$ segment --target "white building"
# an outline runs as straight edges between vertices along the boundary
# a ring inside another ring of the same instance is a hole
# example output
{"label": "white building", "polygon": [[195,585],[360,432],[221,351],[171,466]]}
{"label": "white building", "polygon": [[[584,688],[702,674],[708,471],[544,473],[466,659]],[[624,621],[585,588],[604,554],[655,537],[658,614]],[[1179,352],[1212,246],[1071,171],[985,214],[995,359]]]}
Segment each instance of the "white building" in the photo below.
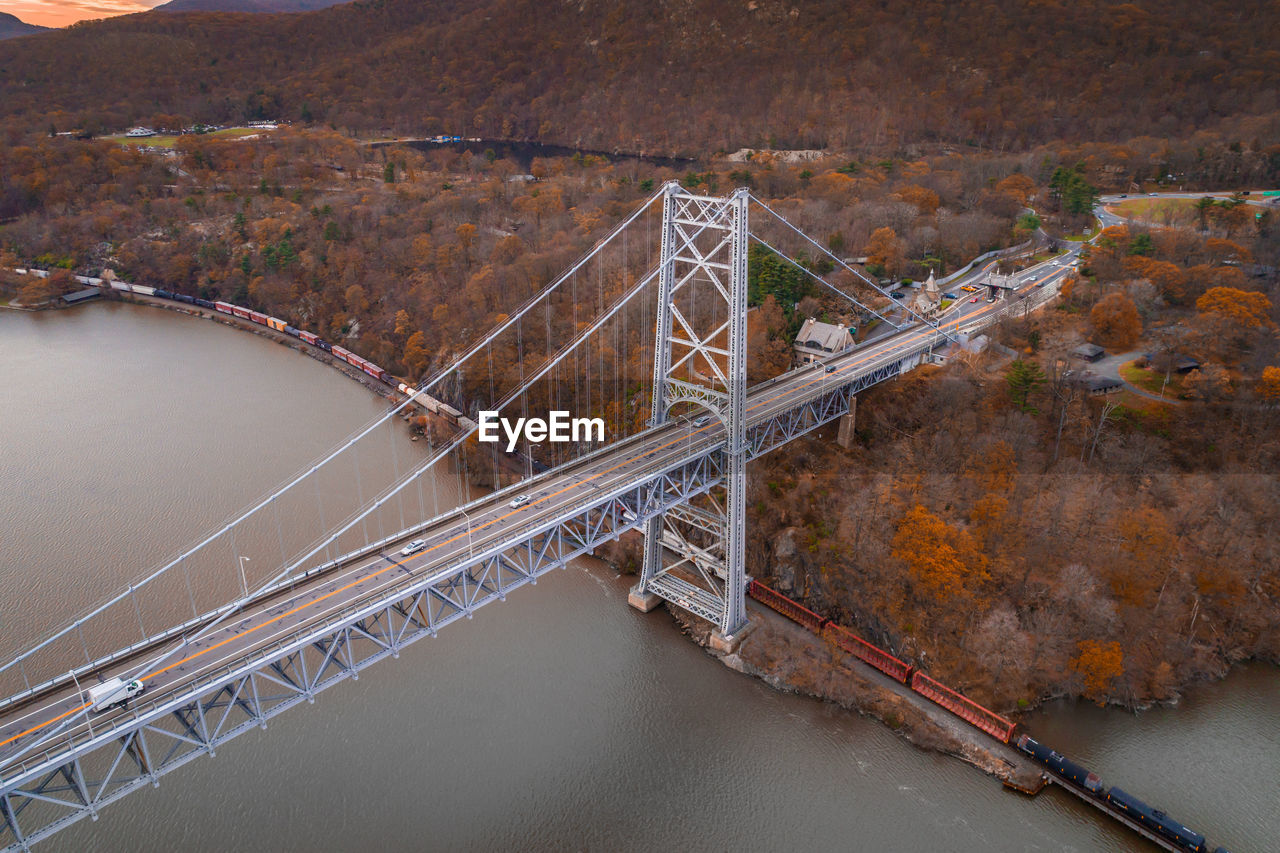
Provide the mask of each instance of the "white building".
{"label": "white building", "polygon": [[127,130],[126,137],[133,138],[139,138],[148,137],[156,135],[156,131],[146,127],[139,126]]}

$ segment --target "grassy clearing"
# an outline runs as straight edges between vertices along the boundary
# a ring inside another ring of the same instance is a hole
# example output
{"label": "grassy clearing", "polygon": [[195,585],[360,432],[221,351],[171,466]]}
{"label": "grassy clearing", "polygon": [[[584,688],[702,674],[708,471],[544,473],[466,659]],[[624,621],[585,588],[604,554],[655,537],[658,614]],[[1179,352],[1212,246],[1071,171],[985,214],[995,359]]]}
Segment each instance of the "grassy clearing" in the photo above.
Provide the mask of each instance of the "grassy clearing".
{"label": "grassy clearing", "polygon": [[1135,221],[1164,226],[1185,226],[1195,224],[1199,218],[1195,208],[1196,200],[1180,198],[1146,198],[1129,199],[1109,206],[1116,214]]}
{"label": "grassy clearing", "polygon": [[1096,219],[1092,221],[1090,230],[1085,233],[1065,235],[1062,239],[1071,242],[1086,242],[1090,240],[1097,234],[1100,229],[1100,224]]}
{"label": "grassy clearing", "polygon": [[[147,137],[128,137],[121,135],[103,137],[104,139],[127,145],[166,148],[172,148],[180,136],[171,134],[163,134]],[[215,138],[242,138],[271,132],[257,128],[226,128],[204,135]]]}
{"label": "grassy clearing", "polygon": [[1179,398],[1185,393],[1181,375],[1175,372],[1171,374],[1166,386],[1164,373],[1146,368],[1138,367],[1134,361],[1123,363],[1119,368],[1120,376],[1128,383],[1151,393],[1160,394],[1163,388],[1164,397]]}

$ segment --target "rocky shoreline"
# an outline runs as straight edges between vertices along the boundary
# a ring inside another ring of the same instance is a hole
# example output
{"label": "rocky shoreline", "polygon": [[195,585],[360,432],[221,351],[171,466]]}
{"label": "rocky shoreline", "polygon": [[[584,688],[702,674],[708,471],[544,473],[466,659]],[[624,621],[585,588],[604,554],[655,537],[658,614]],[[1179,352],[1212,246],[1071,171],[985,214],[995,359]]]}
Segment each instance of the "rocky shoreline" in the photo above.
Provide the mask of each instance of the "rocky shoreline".
{"label": "rocky shoreline", "polygon": [[710,648],[711,625],[674,608],[666,608],[688,637],[729,668],[761,680],[778,690],[809,696],[878,720],[920,749],[952,755],[994,777],[1007,786],[1031,795],[1037,793],[1046,785],[1041,770],[1014,749],[996,741],[871,668],[825,643],[817,636],[752,602],[748,605],[751,628],[736,651],[727,655]]}

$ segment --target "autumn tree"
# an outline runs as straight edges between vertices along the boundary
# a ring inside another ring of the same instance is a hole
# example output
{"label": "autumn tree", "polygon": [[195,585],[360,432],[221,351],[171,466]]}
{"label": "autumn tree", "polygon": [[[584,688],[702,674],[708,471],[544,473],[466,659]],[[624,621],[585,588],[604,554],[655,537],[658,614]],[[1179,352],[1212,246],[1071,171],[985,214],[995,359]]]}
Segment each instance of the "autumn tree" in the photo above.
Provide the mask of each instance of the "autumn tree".
{"label": "autumn tree", "polygon": [[1108,574],[1113,593],[1124,603],[1134,608],[1148,608],[1153,606],[1161,588],[1173,569],[1172,563],[1176,542],[1167,516],[1149,505],[1126,510],[1113,521],[1113,528],[1120,547]]}
{"label": "autumn tree", "polygon": [[1142,324],[1136,306],[1127,295],[1117,292],[1108,295],[1096,304],[1090,313],[1090,320],[1094,329],[1094,336],[1100,345],[1122,350],[1128,350],[1136,343],[1142,332]]}
{"label": "autumn tree", "polygon": [[37,306],[45,303],[57,296],[58,292],[50,278],[41,278],[31,277],[30,281],[20,288],[17,295],[18,303],[24,306]]}
{"label": "autumn tree", "polygon": [[1187,277],[1185,271],[1176,264],[1166,261],[1144,259],[1144,263],[1140,266],[1140,276],[1149,280],[1163,296],[1168,301],[1175,304],[1182,303],[1186,298]]}
{"label": "autumn tree", "polygon": [[1193,399],[1208,403],[1219,403],[1230,399],[1234,393],[1230,373],[1224,366],[1217,364],[1207,364],[1190,372],[1184,379],[1184,387],[1187,395]]}
{"label": "autumn tree", "polygon": [[866,253],[869,265],[880,267],[890,276],[896,276],[901,267],[904,256],[904,249],[901,241],[893,229],[887,226],[876,229],[871,235],[866,248]]}
{"label": "autumn tree", "polygon": [[1196,310],[1202,314],[1214,314],[1247,328],[1271,327],[1275,325],[1268,315],[1272,306],[1265,294],[1228,287],[1212,287],[1196,301]]}
{"label": "autumn tree", "polygon": [[1029,177],[1020,173],[1016,173],[999,181],[995,187],[996,191],[1008,195],[1014,199],[1021,205],[1025,205],[1036,190],[1036,183]]}
{"label": "autumn tree", "polygon": [[1263,400],[1272,404],[1280,403],[1280,367],[1268,366],[1263,369],[1257,388],[1258,396]]}
{"label": "autumn tree", "polygon": [[911,578],[925,596],[940,602],[948,602],[972,597],[989,577],[987,573],[987,560],[969,533],[953,527],[918,503],[908,511],[899,523],[892,542],[892,555],[904,563]]}
{"label": "autumn tree", "polygon": [[1124,654],[1118,641],[1111,641],[1103,644],[1088,638],[1077,643],[1078,654],[1070,661],[1070,669],[1083,680],[1083,696],[1103,705],[1114,683],[1124,672]]}
{"label": "autumn tree", "polygon": [[403,350],[402,360],[411,379],[417,379],[425,372],[430,362],[431,354],[427,344],[425,334],[421,331],[416,331],[408,339]]}

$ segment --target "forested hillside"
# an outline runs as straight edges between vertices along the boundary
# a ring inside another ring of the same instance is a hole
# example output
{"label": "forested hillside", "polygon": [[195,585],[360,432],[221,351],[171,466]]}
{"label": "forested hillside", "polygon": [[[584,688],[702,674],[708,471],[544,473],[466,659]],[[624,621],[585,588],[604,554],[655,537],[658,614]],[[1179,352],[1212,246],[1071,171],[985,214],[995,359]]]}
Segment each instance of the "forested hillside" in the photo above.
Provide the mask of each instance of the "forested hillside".
{"label": "forested hillside", "polygon": [[1226,0],[1115,3],[1108,0],[967,0],[890,4],[860,0],[704,0],[543,2],[539,0],[365,0],[312,13],[268,18],[230,14],[140,14],[82,25],[0,46],[0,110],[32,127],[111,129],[142,122],[170,125],[267,117],[321,122],[335,128],[531,139],[610,149],[696,153],[751,147],[859,149],[928,141],[1009,150],[1051,140],[1186,136],[1204,130],[1249,143],[1276,138],[1280,16]]}

